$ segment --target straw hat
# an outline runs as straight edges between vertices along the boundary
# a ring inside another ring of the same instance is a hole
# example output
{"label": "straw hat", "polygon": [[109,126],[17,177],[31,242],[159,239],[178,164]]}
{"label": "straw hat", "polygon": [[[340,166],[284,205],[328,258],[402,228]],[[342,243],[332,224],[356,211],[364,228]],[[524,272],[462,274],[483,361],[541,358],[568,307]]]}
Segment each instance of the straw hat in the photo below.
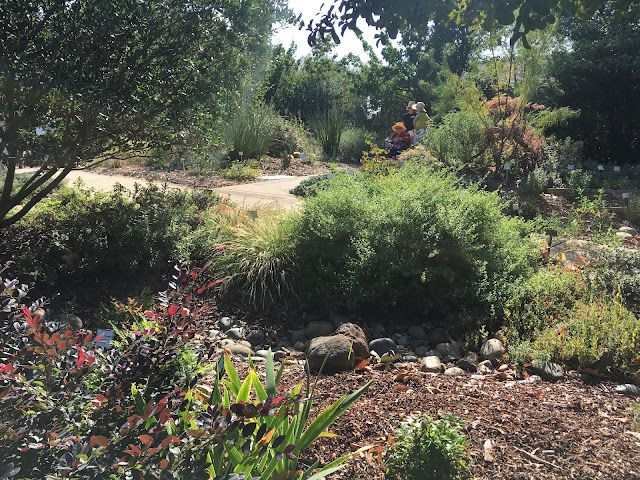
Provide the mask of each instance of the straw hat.
{"label": "straw hat", "polygon": [[396,132],[397,133],[405,132],[406,130],[406,128],[402,122],[397,122],[397,123],[393,125],[392,130]]}
{"label": "straw hat", "polygon": [[412,106],[413,109],[422,112],[426,112],[424,102],[418,102]]}
{"label": "straw hat", "polygon": [[416,103],[412,100],[413,101],[409,101],[406,108],[411,108],[413,109],[415,104]]}

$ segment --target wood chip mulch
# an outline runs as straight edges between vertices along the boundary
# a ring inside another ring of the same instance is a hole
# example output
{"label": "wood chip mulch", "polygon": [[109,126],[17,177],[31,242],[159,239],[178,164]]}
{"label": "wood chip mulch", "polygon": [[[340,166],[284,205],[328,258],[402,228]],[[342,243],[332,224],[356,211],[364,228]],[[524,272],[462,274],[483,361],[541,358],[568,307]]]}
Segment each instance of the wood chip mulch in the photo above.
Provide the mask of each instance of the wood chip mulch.
{"label": "wood chip mulch", "polygon": [[[453,413],[466,420],[463,433],[471,440],[469,447],[472,458],[470,470],[473,479],[554,479],[625,479],[640,479],[640,434],[632,431],[640,429],[640,399],[623,396],[613,392],[613,384],[607,381],[588,384],[577,378],[556,383],[500,380],[496,375],[481,376],[468,374],[456,377],[420,372],[417,364],[409,364],[401,369],[393,365],[383,371],[371,369],[362,373],[348,372],[319,378],[312,418],[338,398],[373,380],[372,387],[329,429],[340,437],[319,439],[306,454],[325,463],[363,445],[388,445],[388,439],[406,416],[418,412],[435,417],[445,413]],[[384,453],[372,452],[353,459],[340,473],[332,475],[332,479],[374,480],[384,478]],[[303,368],[294,366],[287,369],[280,385],[283,394],[288,391],[303,377]],[[488,439],[493,443],[492,451],[486,453],[485,444]]]}

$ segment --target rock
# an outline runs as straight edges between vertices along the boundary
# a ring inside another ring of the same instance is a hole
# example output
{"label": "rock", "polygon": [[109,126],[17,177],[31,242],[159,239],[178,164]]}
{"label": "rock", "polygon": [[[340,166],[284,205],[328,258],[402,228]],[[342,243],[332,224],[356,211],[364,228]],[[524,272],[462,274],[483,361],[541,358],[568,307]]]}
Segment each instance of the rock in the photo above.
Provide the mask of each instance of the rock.
{"label": "rock", "polygon": [[[294,349],[302,352],[305,351],[305,343],[301,342],[297,341],[299,342],[295,342],[293,346]],[[318,337],[316,338],[320,338],[322,337]]]}
{"label": "rock", "polygon": [[239,340],[244,339],[244,335],[243,330],[242,328],[234,327],[235,328],[231,328],[226,331],[226,335],[230,338],[235,340]]}
{"label": "rock", "polygon": [[226,339],[222,339],[219,343],[220,347],[225,348],[229,346],[230,345],[234,345],[235,343],[232,339],[224,338]]}
{"label": "rock", "polygon": [[223,332],[228,330],[234,325],[234,321],[229,317],[223,317],[219,319],[218,324],[218,328],[223,331]]}
{"label": "rock", "polygon": [[436,350],[441,353],[442,356],[445,357],[449,356],[456,360],[462,359],[462,354],[460,344],[456,343],[441,343],[436,346]]}
{"label": "rock", "polygon": [[279,361],[286,357],[286,354],[282,350],[278,350],[273,353],[274,361]]}
{"label": "rock", "polygon": [[405,335],[399,335],[396,340],[397,345],[402,346],[408,346],[410,341],[409,337]]}
{"label": "rock", "polygon": [[246,339],[253,345],[263,345],[266,339],[266,335],[264,331],[259,329],[257,330],[252,330],[246,335]]}
{"label": "rock", "polygon": [[493,338],[488,340],[483,344],[481,348],[480,355],[483,360],[493,360],[501,357],[506,354],[506,349],[503,345],[498,339]]}
{"label": "rock", "polygon": [[344,323],[350,323],[351,321],[348,315],[340,313],[333,312],[329,312],[329,320],[334,326],[335,329]]}
{"label": "rock", "polygon": [[232,353],[232,354],[239,355],[246,357],[250,355],[254,356],[254,353],[251,348],[248,347],[244,345],[239,344],[235,343],[237,344],[231,344],[225,347],[228,351]]}
{"label": "rock", "polygon": [[352,347],[353,355],[355,355],[357,361],[369,358],[370,356],[370,352],[365,333],[359,326],[353,323],[344,323],[337,328],[334,335],[343,335],[353,341]]}
{"label": "rock", "polygon": [[384,335],[386,333],[386,329],[385,328],[382,324],[379,323],[374,326],[373,331],[380,334]]}
{"label": "rock", "polygon": [[427,372],[437,373],[441,373],[444,369],[444,368],[440,360],[437,356],[427,356],[422,359],[421,364],[421,370]]}
{"label": "rock", "polygon": [[451,368],[447,368],[444,372],[444,375],[451,376],[458,376],[464,373],[464,370],[458,367],[449,367]]}
{"label": "rock", "polygon": [[323,321],[311,321],[307,326],[304,332],[305,336],[309,339],[324,336],[330,336],[333,332],[335,328],[331,322]]}
{"label": "rock", "polygon": [[417,356],[422,357],[426,356],[427,354],[430,350],[428,346],[420,346],[415,349],[415,352]]}
{"label": "rock", "polygon": [[268,350],[260,349],[262,350],[258,350],[255,352],[255,356],[258,357],[266,358],[268,355]]}
{"label": "rock", "polygon": [[82,329],[83,323],[81,319],[77,315],[71,314],[61,314],[59,319],[61,324],[65,324],[69,325],[72,330],[78,330]]}
{"label": "rock", "polygon": [[477,364],[476,368],[479,373],[484,374],[488,374],[492,372],[493,370],[492,366],[492,362],[490,360],[486,360]]}
{"label": "rock", "polygon": [[637,386],[633,384],[622,384],[615,387],[614,386],[614,390],[616,393],[623,394],[632,396],[636,396],[640,397],[640,387]]}
{"label": "rock", "polygon": [[208,331],[208,335],[211,340],[212,338],[212,340],[217,338],[220,333],[220,330],[212,329]]}
{"label": "rock", "polygon": [[425,358],[427,356],[435,356],[442,360],[443,358],[442,354],[436,350],[431,349],[424,354]]}
{"label": "rock", "polygon": [[293,342],[298,341],[304,341],[300,339],[303,339],[303,337],[305,342],[307,339],[305,335],[305,331],[304,329],[300,329],[292,332],[290,338],[291,338]]}
{"label": "rock", "polygon": [[418,357],[414,355],[407,355],[403,357],[403,361],[406,362],[418,362]]}
{"label": "rock", "polygon": [[249,348],[253,348],[252,347],[251,343],[245,340],[238,340],[234,343],[240,344],[238,345],[243,345]]}
{"label": "rock", "polygon": [[42,307],[39,307],[33,312],[33,316],[39,315],[42,319],[45,319],[46,313],[46,312]]}
{"label": "rock", "polygon": [[504,372],[510,369],[510,366],[507,364],[503,364],[499,366],[497,370],[499,371],[497,372]]}
{"label": "rock", "polygon": [[323,336],[312,339],[307,350],[307,360],[310,370],[318,373],[326,357],[326,361],[323,372],[328,373],[338,372],[354,368],[355,360],[352,350],[352,339],[343,335],[335,335],[331,336]]}
{"label": "rock", "polygon": [[624,226],[618,229],[618,232],[625,233],[629,234],[633,236],[637,236],[638,234],[635,228]]}
{"label": "rock", "polygon": [[619,238],[624,241],[630,241],[635,237],[629,233],[618,231],[615,235]]}
{"label": "rock", "polygon": [[479,356],[474,352],[467,352],[464,357],[457,361],[456,365],[464,370],[468,371],[473,372],[477,371],[477,366],[479,362]]}
{"label": "rock", "polygon": [[270,330],[268,333],[269,338],[274,341],[275,341],[279,338],[278,333],[276,330]]}
{"label": "rock", "polygon": [[449,336],[445,329],[439,328],[435,328],[430,330],[427,336],[428,341],[432,345],[436,345],[449,342]]}
{"label": "rock", "polygon": [[407,330],[407,334],[411,339],[420,340],[425,340],[427,339],[427,335],[423,327],[421,326],[410,326]]}
{"label": "rock", "polygon": [[410,347],[414,349],[418,348],[419,347],[427,346],[428,348],[428,342],[425,340],[420,340],[410,339],[409,344]]}
{"label": "rock", "polygon": [[397,352],[397,345],[392,339],[388,338],[378,338],[380,339],[375,339],[368,343],[369,349],[375,351],[378,355],[382,356],[384,353],[388,353],[392,351]]}
{"label": "rock", "polygon": [[553,381],[561,380],[564,376],[564,372],[561,366],[553,362],[549,362],[533,361],[527,369],[531,372],[538,375],[546,380]]}

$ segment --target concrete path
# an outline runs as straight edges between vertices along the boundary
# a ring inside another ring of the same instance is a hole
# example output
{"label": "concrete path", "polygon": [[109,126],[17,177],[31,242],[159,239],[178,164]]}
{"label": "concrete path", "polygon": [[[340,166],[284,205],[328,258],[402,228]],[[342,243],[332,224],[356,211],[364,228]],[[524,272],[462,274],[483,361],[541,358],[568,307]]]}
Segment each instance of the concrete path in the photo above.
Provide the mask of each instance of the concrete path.
{"label": "concrete path", "polygon": [[[290,209],[299,204],[299,199],[287,192],[309,176],[303,176],[272,180],[266,180],[250,183],[217,188],[213,190],[221,195],[229,197],[231,201],[248,206],[265,205],[275,203],[285,209]],[[110,191],[118,183],[131,190],[136,183],[144,185],[146,180],[120,175],[105,175],[83,170],[73,170],[65,179],[71,184],[80,179],[85,185],[98,191]],[[188,186],[159,181],[154,181],[153,183],[160,186],[166,184],[169,188],[190,189]],[[26,173],[35,171],[35,168],[17,169],[17,173]]]}

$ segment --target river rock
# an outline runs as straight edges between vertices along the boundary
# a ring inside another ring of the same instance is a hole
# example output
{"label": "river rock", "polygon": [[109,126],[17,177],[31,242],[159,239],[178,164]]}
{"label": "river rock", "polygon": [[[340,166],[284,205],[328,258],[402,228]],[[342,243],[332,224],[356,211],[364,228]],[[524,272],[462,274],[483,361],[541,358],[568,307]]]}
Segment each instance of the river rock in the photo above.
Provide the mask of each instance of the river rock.
{"label": "river rock", "polygon": [[59,319],[61,324],[65,324],[69,325],[72,330],[78,330],[82,329],[83,323],[81,319],[77,315],[73,314],[61,314]]}
{"label": "river rock", "polygon": [[334,332],[334,327],[332,323],[327,321],[311,321],[307,326],[304,333],[307,338],[310,339],[323,336],[329,336]]}
{"label": "river rock", "polygon": [[436,351],[440,352],[443,358],[447,357],[451,357],[456,360],[459,360],[462,356],[461,346],[456,342],[451,343],[441,343],[436,346]]}
{"label": "river rock", "polygon": [[449,342],[449,336],[447,332],[442,328],[438,327],[430,330],[427,337],[428,340],[431,345],[437,345],[441,343],[445,343]]}
{"label": "river rock", "polygon": [[619,238],[624,241],[630,241],[635,237],[629,233],[618,231],[615,235]]}
{"label": "river rock", "polygon": [[489,360],[485,360],[477,364],[476,368],[478,372],[479,373],[484,374],[488,374],[492,372],[493,370],[493,366],[491,361]]}
{"label": "river rock", "polygon": [[425,340],[427,339],[427,335],[423,327],[421,326],[409,326],[406,332],[409,337],[413,340]]}
{"label": "river rock", "polygon": [[493,360],[501,357],[506,354],[506,349],[500,341],[499,339],[493,338],[488,340],[483,344],[481,348],[480,355],[483,360]]}
{"label": "river rock", "polygon": [[352,349],[357,361],[366,359],[370,357],[370,352],[365,333],[358,325],[348,322],[350,323],[344,323],[337,328],[334,335],[342,335],[353,340]]}
{"label": "river rock", "polygon": [[427,356],[422,359],[421,364],[421,370],[427,372],[437,373],[441,373],[444,369],[444,368],[440,360],[437,356]]}
{"label": "river rock", "polygon": [[420,346],[415,349],[415,354],[420,357],[423,357],[427,355],[427,351],[428,353],[430,350],[428,346]]}
{"label": "river rock", "polygon": [[463,374],[464,370],[458,367],[449,367],[451,368],[447,368],[444,372],[444,375],[451,376],[458,376]]}
{"label": "river rock", "polygon": [[355,359],[352,350],[352,346],[353,340],[343,335],[327,336],[317,337],[311,340],[307,352],[307,360],[310,370],[317,373],[327,358],[323,371],[326,373],[332,373],[352,369],[355,363]]}
{"label": "river rock", "polygon": [[564,376],[564,372],[561,366],[553,362],[549,362],[533,361],[527,369],[531,372],[538,375],[546,380],[553,381],[561,380]]}
{"label": "river rock", "polygon": [[[301,352],[305,351],[305,343],[298,341],[299,342],[295,342],[293,346],[294,349]],[[319,338],[321,337],[316,337]]]}
{"label": "river rock", "polygon": [[622,384],[615,387],[614,386],[614,390],[616,393],[640,397],[640,389],[637,385],[631,384]]}
{"label": "river rock", "polygon": [[626,233],[632,235],[632,237],[638,235],[637,231],[634,228],[626,226],[625,226],[618,228],[618,232]]}
{"label": "river rock", "polygon": [[266,339],[266,335],[264,331],[259,329],[255,330],[252,330],[246,335],[246,339],[253,345],[263,345]]}
{"label": "river rock", "polygon": [[218,328],[223,331],[223,332],[228,330],[234,325],[234,321],[229,317],[223,317],[218,320]]}
{"label": "river rock", "polygon": [[233,354],[242,356],[247,357],[250,355],[254,356],[254,353],[251,348],[247,347],[247,346],[235,343],[236,344],[232,344],[225,346],[226,350],[227,350]]}
{"label": "river rock", "polygon": [[230,338],[236,340],[240,340],[244,339],[244,336],[243,329],[238,327],[233,327],[235,328],[231,328],[226,331],[226,335]]}
{"label": "river rock", "polygon": [[255,356],[257,357],[266,358],[268,355],[268,350],[261,349],[255,351]]}
{"label": "river rock", "polygon": [[385,338],[380,338],[372,340],[369,344],[369,349],[375,351],[378,355],[382,356],[384,353],[388,353],[392,351],[397,352],[397,345],[392,339],[384,337]]}
{"label": "river rock", "polygon": [[477,366],[479,362],[479,356],[474,352],[467,352],[464,357],[457,361],[456,365],[466,371],[474,372],[477,370]]}

